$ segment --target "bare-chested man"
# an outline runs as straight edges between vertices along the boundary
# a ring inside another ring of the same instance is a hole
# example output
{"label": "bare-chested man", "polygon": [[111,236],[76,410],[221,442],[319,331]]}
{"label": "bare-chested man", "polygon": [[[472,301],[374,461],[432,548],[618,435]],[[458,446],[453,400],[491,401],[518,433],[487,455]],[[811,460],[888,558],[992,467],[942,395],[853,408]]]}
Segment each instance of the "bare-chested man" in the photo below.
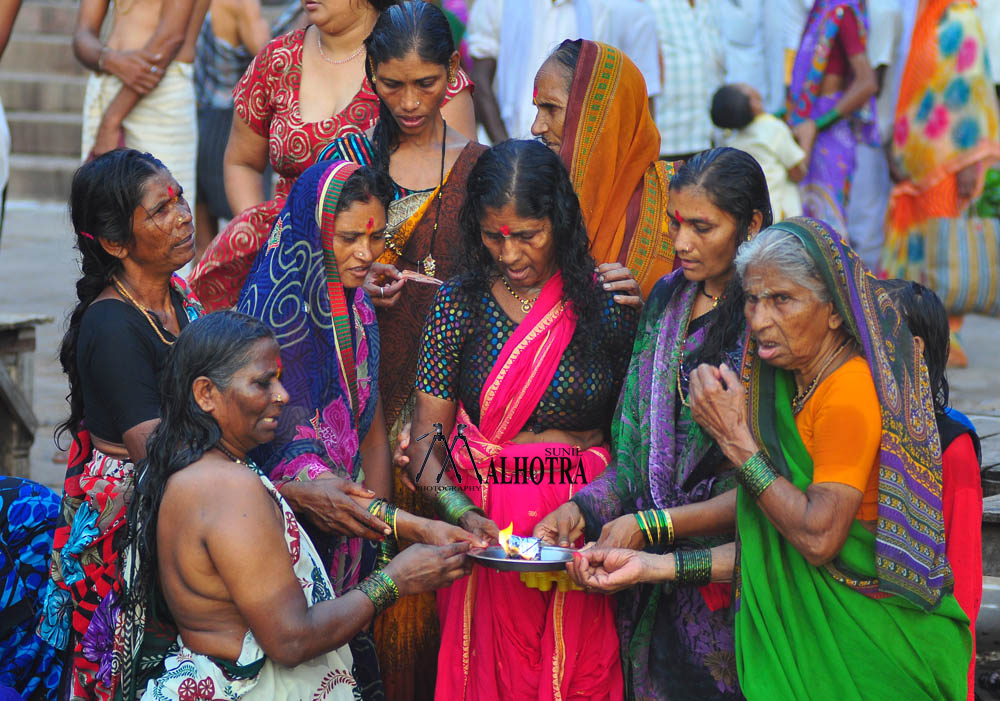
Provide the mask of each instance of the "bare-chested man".
{"label": "bare-chested man", "polygon": [[[78,60],[94,72],[90,77],[85,98],[82,145],[82,158],[100,154],[122,145],[150,152],[164,163],[181,185],[189,202],[194,205],[197,128],[193,76],[195,43],[210,0],[121,0],[112,4],[110,0],[81,0],[72,48]],[[113,13],[111,29],[105,43],[100,40],[101,28],[110,5]]]}

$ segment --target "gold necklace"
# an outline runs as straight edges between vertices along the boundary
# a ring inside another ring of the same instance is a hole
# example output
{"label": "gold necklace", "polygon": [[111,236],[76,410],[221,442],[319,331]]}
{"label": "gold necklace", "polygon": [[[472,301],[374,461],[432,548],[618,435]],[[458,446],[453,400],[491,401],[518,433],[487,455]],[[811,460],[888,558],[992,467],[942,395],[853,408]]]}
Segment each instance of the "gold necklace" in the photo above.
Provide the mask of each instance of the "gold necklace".
{"label": "gold necklace", "polygon": [[792,399],[792,407],[793,415],[799,413],[803,409],[806,402],[812,395],[824,373],[827,369],[852,339],[848,338],[843,341],[824,364],[821,368],[816,376],[808,386],[804,392],[795,394]]}
{"label": "gold necklace", "polygon": [[[678,344],[675,348],[675,356],[674,361],[677,366],[677,380],[676,384],[677,388],[678,396],[683,406],[690,408],[688,398],[684,396],[682,385],[682,369],[684,350],[684,346],[687,340],[689,326],[694,307],[693,302],[691,308],[688,312],[688,316]],[[712,310],[716,309],[724,295],[716,296],[711,295],[704,289],[704,283],[700,283],[700,292],[705,296],[713,300]]]}
{"label": "gold necklace", "polygon": [[690,408],[689,400],[684,395],[682,387],[682,368],[684,352],[684,347],[687,340],[688,330],[693,310],[693,303],[691,309],[688,310],[688,316],[685,322],[683,330],[675,348],[674,364],[676,364],[677,370],[677,379],[676,383],[678,396],[683,406]]}
{"label": "gold necklace", "polygon": [[500,277],[503,284],[506,289],[511,296],[520,303],[521,308],[523,312],[528,313],[532,308],[540,293],[530,300],[523,298],[516,293],[505,276],[501,274]]}
{"label": "gold necklace", "polygon": [[317,38],[317,47],[322,58],[327,62],[333,65],[342,65],[350,62],[359,56],[365,48],[364,43],[355,51],[345,59],[337,60],[329,58],[324,52],[321,41],[321,33],[317,26],[316,36]]}
{"label": "gold necklace", "polygon": [[169,341],[164,337],[159,328],[148,311],[138,303],[126,289],[115,275],[111,279],[113,284],[120,295],[133,305],[147,320],[160,340],[166,345],[171,346],[175,341]]}

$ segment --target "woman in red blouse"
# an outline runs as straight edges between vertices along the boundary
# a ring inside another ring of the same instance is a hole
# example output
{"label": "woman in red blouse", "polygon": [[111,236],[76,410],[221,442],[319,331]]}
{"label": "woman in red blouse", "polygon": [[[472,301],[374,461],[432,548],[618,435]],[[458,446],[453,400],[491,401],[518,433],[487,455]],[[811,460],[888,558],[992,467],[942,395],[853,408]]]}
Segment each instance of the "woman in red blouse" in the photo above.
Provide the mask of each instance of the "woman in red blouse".
{"label": "woman in red blouse", "polygon": [[[351,133],[362,134],[378,120],[378,98],[364,73],[365,57],[364,43],[380,12],[393,3],[386,0],[307,0],[304,4],[310,26],[273,39],[255,58],[234,91],[235,115],[224,162],[226,193],[233,211],[240,212],[214,241],[192,273],[190,282],[209,311],[231,307],[296,178],[317,160],[321,150],[334,139]],[[460,69],[448,89],[442,114],[454,130],[474,136],[475,123],[471,94],[472,83]],[[273,199],[265,201],[261,176],[268,162],[279,176]]]}
{"label": "woman in red blouse", "polygon": [[946,553],[954,578],[954,595],[969,619],[973,635],[973,650],[968,679],[968,699],[974,698],[975,644],[975,629],[982,598],[983,579],[981,530],[983,507],[983,499],[980,475],[981,454],[979,437],[966,417],[948,406],[949,388],[945,373],[949,350],[950,333],[947,314],[941,301],[934,292],[917,283],[903,280],[892,280],[885,283],[890,295],[902,314],[916,342],[922,347],[928,370],[941,443],[943,470],[942,501],[946,540]]}

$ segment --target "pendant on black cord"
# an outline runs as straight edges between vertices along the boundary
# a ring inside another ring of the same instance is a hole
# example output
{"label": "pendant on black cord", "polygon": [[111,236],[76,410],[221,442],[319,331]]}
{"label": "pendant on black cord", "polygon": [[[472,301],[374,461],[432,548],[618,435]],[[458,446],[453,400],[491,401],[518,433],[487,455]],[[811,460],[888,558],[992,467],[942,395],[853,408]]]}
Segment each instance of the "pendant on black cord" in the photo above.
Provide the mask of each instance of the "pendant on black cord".
{"label": "pendant on black cord", "polygon": [[436,277],[436,262],[432,255],[429,252],[423,261],[424,274],[425,274],[431,277]]}

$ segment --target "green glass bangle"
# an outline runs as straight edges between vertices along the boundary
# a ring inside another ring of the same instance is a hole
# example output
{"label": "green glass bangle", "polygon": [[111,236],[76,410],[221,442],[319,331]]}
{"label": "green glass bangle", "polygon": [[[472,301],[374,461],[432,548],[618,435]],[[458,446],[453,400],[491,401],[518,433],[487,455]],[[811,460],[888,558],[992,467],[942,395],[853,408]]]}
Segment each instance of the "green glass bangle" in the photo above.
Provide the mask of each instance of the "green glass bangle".
{"label": "green glass bangle", "polygon": [[652,509],[636,512],[634,516],[640,530],[648,545],[659,544],[671,545],[674,541],[674,531],[671,517],[667,509]]}
{"label": "green glass bangle", "polygon": [[356,587],[365,594],[373,603],[376,616],[393,604],[400,596],[398,588],[391,578],[382,571],[378,569],[359,583]]}
{"label": "green glass bangle", "polygon": [[827,128],[837,121],[841,119],[842,116],[836,108],[833,108],[825,113],[815,120],[816,128],[821,131]]}
{"label": "green glass bangle", "polygon": [[374,567],[375,570],[381,570],[387,565],[398,552],[398,546],[394,539],[386,538],[380,543]]}
{"label": "green glass bangle", "polygon": [[711,551],[707,549],[688,551],[675,551],[675,582],[681,586],[702,586],[711,582],[711,568],[712,562]]}
{"label": "green glass bangle", "polygon": [[485,516],[485,512],[474,504],[462,491],[454,488],[439,490],[435,499],[435,506],[439,516],[449,524],[458,525],[460,518],[470,511],[474,511],[479,514]]}
{"label": "green glass bangle", "polygon": [[639,529],[642,534],[644,539],[647,544],[651,544],[654,542],[648,528],[648,526],[644,519],[644,513],[640,511],[633,514]]}
{"label": "green glass bangle", "polygon": [[758,451],[736,470],[736,478],[745,489],[756,499],[779,477],[763,451]]}

